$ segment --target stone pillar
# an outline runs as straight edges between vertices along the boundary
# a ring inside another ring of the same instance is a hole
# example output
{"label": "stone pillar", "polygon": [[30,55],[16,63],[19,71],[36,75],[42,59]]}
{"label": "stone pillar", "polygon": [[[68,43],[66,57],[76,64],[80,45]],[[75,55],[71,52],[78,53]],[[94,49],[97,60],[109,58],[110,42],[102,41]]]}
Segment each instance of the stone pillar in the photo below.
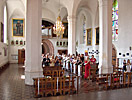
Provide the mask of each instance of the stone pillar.
{"label": "stone pillar", "polygon": [[33,80],[32,78],[38,77],[42,77],[43,75],[41,60],[42,49],[41,45],[42,39],[41,34],[42,12],[42,0],[27,0],[26,19],[26,58],[25,75],[25,84],[29,85],[33,85]]}
{"label": "stone pillar", "polygon": [[76,22],[76,17],[74,16],[68,16],[68,54],[76,54],[76,38],[75,34]]}
{"label": "stone pillar", "polygon": [[113,72],[112,61],[112,0],[99,0],[99,19],[100,35],[99,51],[100,52],[99,55],[99,74],[106,73],[111,73]]}

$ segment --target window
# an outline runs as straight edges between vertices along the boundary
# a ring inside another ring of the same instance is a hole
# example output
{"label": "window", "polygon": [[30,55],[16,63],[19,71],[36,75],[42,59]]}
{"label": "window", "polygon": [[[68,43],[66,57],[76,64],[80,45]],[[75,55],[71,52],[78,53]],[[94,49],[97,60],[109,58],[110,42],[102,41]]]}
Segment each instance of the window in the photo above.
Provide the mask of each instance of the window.
{"label": "window", "polygon": [[118,41],[118,0],[115,0],[113,1],[113,5],[112,12],[113,10],[112,15],[112,41]]}
{"label": "window", "polygon": [[86,17],[84,15],[83,24],[83,44],[86,44]]}

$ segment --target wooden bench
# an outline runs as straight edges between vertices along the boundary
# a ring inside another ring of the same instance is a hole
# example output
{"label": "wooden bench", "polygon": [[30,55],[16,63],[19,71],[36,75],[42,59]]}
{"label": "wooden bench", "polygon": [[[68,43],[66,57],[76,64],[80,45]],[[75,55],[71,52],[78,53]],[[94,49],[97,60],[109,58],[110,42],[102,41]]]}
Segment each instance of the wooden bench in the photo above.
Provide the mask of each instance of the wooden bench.
{"label": "wooden bench", "polygon": [[78,91],[78,86],[76,89],[75,87],[75,83],[74,85],[75,81],[75,78],[77,78],[78,81],[78,77],[54,77],[52,78],[33,78],[34,82],[35,93],[36,97],[38,95],[42,95],[43,97],[43,95],[47,96],[48,94],[53,95],[57,95],[58,92],[61,96],[62,94],[65,95],[66,93],[70,94],[74,92],[74,91]]}
{"label": "wooden bench", "polygon": [[96,83],[98,86],[103,85],[104,88],[105,86],[105,89],[108,89],[108,76],[111,74],[100,74],[100,76],[99,74],[97,78],[96,76]]}
{"label": "wooden bench", "polygon": [[60,66],[47,66],[43,67],[43,74],[45,74],[47,70],[53,71],[54,70],[62,70],[62,67]]}
{"label": "wooden bench", "polygon": [[44,76],[57,77],[63,77],[64,75],[64,70],[46,70],[44,74],[43,73]]}

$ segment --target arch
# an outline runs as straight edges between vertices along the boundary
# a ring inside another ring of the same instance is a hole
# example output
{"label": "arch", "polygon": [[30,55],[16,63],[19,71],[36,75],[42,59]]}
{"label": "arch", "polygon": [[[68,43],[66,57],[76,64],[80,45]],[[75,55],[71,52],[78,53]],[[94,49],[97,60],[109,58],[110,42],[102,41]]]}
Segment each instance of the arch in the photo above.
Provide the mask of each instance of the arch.
{"label": "arch", "polygon": [[68,16],[69,15],[71,14],[76,15],[77,11],[78,8],[80,3],[81,3],[82,0],[74,0],[73,4],[73,8],[71,12],[68,12]]}
{"label": "arch", "polygon": [[43,7],[42,10],[42,19],[44,19],[53,23],[55,23],[56,19],[56,16],[54,12],[47,8]]}
{"label": "arch", "polygon": [[60,14],[62,21],[65,20],[63,21],[67,20],[68,12],[66,8],[67,7],[62,7],[60,11]]}
{"label": "arch", "polygon": [[22,9],[16,8],[13,12],[9,18],[10,19],[15,16],[16,18],[18,16],[19,18],[20,16],[24,18],[25,17],[24,12]]}
{"label": "arch", "polygon": [[[76,28],[77,26],[76,30],[77,28],[77,33],[76,37],[78,40],[79,44],[82,44],[83,42],[83,34],[81,34],[83,31],[83,19],[85,15],[86,19],[86,29],[89,28],[93,27],[92,26],[92,18],[90,12],[84,8],[83,8],[79,9],[79,10],[77,14],[77,21]],[[80,37],[81,37],[81,38],[80,39]]]}
{"label": "arch", "polygon": [[96,14],[95,16],[94,25],[95,27],[99,27],[99,1],[97,4]]}
{"label": "arch", "polygon": [[43,44],[44,54],[49,53],[50,55],[54,55],[54,47],[51,41],[47,39],[43,39],[42,42]]}

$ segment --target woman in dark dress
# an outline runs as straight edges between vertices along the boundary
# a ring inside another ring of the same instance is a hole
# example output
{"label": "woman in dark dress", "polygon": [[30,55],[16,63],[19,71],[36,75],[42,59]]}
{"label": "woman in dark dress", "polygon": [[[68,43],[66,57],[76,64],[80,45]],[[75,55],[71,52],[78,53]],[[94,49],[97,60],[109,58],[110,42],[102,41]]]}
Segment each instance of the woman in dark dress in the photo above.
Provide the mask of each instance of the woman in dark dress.
{"label": "woman in dark dress", "polygon": [[124,60],[123,63],[123,72],[126,71],[126,60]]}
{"label": "woman in dark dress", "polygon": [[59,61],[59,59],[57,55],[55,58],[55,66],[60,66]]}

